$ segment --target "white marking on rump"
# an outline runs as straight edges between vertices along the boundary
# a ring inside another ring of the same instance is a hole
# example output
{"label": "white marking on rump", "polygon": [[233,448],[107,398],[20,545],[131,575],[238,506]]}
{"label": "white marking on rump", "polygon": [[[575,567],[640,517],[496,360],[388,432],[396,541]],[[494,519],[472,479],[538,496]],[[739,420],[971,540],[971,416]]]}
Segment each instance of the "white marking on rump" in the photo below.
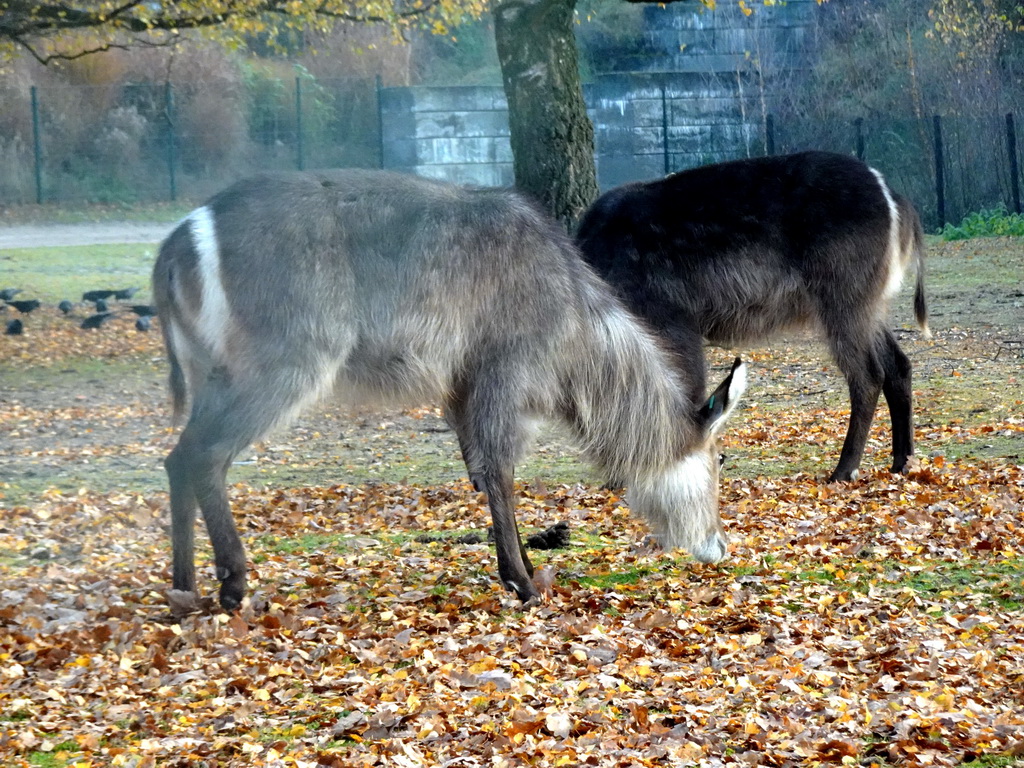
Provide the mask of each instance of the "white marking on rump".
{"label": "white marking on rump", "polygon": [[217,239],[213,212],[209,207],[203,206],[193,211],[188,217],[192,241],[196,251],[201,294],[201,305],[198,318],[197,333],[218,358],[223,356],[226,346],[226,339],[230,316],[230,309],[221,276],[221,264],[219,244]]}
{"label": "white marking on rump", "polygon": [[630,507],[647,521],[665,549],[683,548],[703,560],[712,560],[710,550],[715,548],[719,560],[724,554],[724,540],[720,547],[712,546],[710,539],[721,540],[717,489],[714,485],[717,476],[711,465],[712,457],[710,449],[691,454],[658,474],[638,479],[626,494]]}
{"label": "white marking on rump", "polygon": [[904,268],[904,262],[899,234],[900,226],[900,219],[898,207],[881,173],[873,168],[869,168],[877,180],[888,207],[890,215],[890,226],[886,283],[883,294],[888,298],[898,293],[902,283]]}

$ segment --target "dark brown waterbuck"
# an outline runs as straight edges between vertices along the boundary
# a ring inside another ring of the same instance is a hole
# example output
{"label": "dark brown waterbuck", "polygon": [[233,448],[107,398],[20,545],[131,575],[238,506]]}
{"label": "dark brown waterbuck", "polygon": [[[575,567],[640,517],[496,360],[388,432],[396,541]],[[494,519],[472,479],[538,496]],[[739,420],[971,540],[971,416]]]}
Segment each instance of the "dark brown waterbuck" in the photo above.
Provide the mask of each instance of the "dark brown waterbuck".
{"label": "dark brown waterbuck", "polygon": [[471,478],[488,495],[501,582],[527,603],[540,597],[514,519],[513,465],[526,446],[534,416],[563,420],[597,468],[630,484],[629,505],[645,518],[666,548],[684,547],[701,561],[718,561],[727,553],[718,504],[718,465],[714,442],[745,386],[745,369],[740,362],[706,403],[702,386],[622,304],[584,262],[560,227],[511,191],[462,188],[420,178],[375,170],[263,175],[233,185],[190,214],[163,243],[154,269],[154,295],[166,342],[175,414],[181,416],[191,399],[189,419],[166,463],[171,493],[174,590],[195,595],[194,524],[198,505],[212,541],[222,607],[238,608],[246,591],[246,557],[227,502],[226,473],[236,454],[309,403],[332,394],[349,403],[442,403],[459,439]]}
{"label": "dark brown waterbuck", "polygon": [[907,264],[914,259],[917,273],[914,307],[917,322],[927,335],[927,315],[923,279],[923,236],[919,218],[911,202],[891,191],[880,173],[852,157],[822,152],[735,161],[676,173],[663,179],[624,185],[601,196],[583,216],[575,238],[585,258],[619,293],[629,307],[646,319],[674,348],[689,377],[698,376],[690,391],[702,392],[703,342],[726,347],[760,342],[788,329],[809,325],[819,328],[848,384],[852,411],[845,442],[831,480],[855,479],[880,393],[884,393],[892,422],[893,472],[904,472],[913,453],[911,365],[886,323],[889,299],[898,291]]}

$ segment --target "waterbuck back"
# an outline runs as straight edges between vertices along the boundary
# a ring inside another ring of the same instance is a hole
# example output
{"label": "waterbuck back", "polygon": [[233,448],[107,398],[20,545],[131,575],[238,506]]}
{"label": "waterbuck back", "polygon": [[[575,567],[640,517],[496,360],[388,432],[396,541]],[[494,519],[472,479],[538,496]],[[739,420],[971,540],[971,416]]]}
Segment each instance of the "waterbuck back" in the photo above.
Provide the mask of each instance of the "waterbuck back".
{"label": "waterbuck back", "polygon": [[171,386],[177,414],[191,401],[187,423],[166,463],[171,488],[176,605],[195,592],[193,533],[196,506],[202,511],[213,545],[222,606],[238,607],[246,590],[246,557],[231,517],[225,489],[225,472],[238,452],[311,401],[331,393],[348,403],[442,403],[459,439],[471,478],[487,494],[493,520],[500,579],[526,602],[539,598],[514,520],[513,467],[527,440],[527,423],[535,416],[563,419],[599,468],[633,485],[635,507],[669,546],[683,546],[703,560],[717,560],[726,554],[718,508],[714,439],[743,391],[743,367],[737,364],[710,406],[694,405],[693,380],[671,364],[670,354],[594,274],[556,224],[510,191],[461,188],[410,176],[372,171],[336,171],[258,176],[230,187],[188,216],[163,243],[154,270],[154,294],[171,365]]}
{"label": "waterbuck back", "polygon": [[891,191],[880,173],[852,157],[824,152],[807,152],[793,155],[744,160],[703,167],[613,189],[598,199],[582,218],[576,238],[585,259],[669,342],[691,374],[702,371],[704,341],[723,346],[758,343],[792,328],[807,325],[819,327],[848,383],[852,417],[833,481],[856,477],[879,394],[884,392],[892,419],[894,472],[904,471],[913,452],[911,365],[886,324],[888,301],[898,291],[906,266],[914,259],[917,271],[915,314],[926,331],[927,314],[923,285],[923,237],[919,217],[909,201]]}

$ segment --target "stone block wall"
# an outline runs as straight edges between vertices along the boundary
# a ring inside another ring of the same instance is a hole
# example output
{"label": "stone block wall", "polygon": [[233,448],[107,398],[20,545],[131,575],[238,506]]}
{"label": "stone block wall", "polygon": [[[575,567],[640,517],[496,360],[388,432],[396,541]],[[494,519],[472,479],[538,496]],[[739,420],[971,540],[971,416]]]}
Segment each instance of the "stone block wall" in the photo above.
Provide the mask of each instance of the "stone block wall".
{"label": "stone block wall", "polygon": [[[599,187],[606,189],[628,181],[658,177],[668,172],[755,153],[761,126],[743,118],[735,76],[719,78],[691,73],[628,74],[603,76],[583,89],[594,128]],[[454,182],[490,186],[510,186],[513,182],[506,99],[500,86],[473,86],[469,87],[415,87],[389,88],[381,90],[381,118],[383,138],[383,163],[386,168],[446,179]]]}
{"label": "stone block wall", "polygon": [[513,178],[506,100],[502,87],[471,86],[467,87],[405,87],[381,89],[381,103],[384,167],[452,181],[457,183],[490,186],[511,186]]}

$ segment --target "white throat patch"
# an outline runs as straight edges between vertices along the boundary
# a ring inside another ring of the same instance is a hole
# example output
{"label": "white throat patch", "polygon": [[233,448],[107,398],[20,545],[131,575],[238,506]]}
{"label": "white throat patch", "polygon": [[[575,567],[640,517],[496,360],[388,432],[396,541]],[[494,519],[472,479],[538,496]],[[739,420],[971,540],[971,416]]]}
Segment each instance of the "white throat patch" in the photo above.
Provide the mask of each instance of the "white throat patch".
{"label": "white throat patch", "polygon": [[711,454],[698,452],[686,457],[660,474],[638,479],[626,496],[631,508],[647,520],[653,531],[667,550],[682,548],[692,552],[703,544],[711,531],[717,531],[719,524],[717,510],[717,489],[713,487],[714,474],[710,464]]}

